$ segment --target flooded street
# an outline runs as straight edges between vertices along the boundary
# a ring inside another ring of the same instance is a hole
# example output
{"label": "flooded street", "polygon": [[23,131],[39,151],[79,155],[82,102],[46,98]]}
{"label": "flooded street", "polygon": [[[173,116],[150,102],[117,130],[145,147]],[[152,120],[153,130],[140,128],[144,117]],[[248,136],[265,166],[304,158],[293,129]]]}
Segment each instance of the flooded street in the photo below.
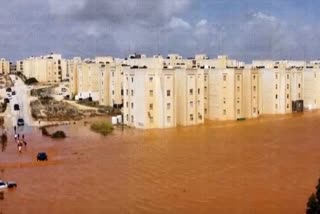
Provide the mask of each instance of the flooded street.
{"label": "flooded street", "polygon": [[[134,129],[116,130],[111,136],[103,137],[90,131],[88,126],[77,125],[63,126],[68,138],[64,140],[54,140],[42,136],[38,128],[26,136],[28,145],[19,156],[11,132],[5,150],[0,153],[0,175],[2,180],[15,180],[18,185],[18,189],[6,191],[0,201],[0,214],[23,213],[159,213],[257,213],[262,214],[279,213],[304,213],[307,200],[314,188],[320,175],[320,112],[301,115],[293,115],[273,117],[237,122],[209,122],[205,125],[194,127],[182,127],[175,129],[143,131]],[[36,154],[40,151],[48,152],[49,162],[36,162]]]}

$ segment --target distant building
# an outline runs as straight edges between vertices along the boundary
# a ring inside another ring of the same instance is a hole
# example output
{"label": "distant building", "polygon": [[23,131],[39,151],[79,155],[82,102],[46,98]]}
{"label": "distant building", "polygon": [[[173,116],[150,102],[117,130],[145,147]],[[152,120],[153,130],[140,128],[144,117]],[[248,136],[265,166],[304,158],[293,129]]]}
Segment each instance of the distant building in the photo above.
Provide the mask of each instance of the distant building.
{"label": "distant building", "polygon": [[3,58],[1,58],[0,61],[0,74],[9,74],[10,70],[10,62],[7,60]]}

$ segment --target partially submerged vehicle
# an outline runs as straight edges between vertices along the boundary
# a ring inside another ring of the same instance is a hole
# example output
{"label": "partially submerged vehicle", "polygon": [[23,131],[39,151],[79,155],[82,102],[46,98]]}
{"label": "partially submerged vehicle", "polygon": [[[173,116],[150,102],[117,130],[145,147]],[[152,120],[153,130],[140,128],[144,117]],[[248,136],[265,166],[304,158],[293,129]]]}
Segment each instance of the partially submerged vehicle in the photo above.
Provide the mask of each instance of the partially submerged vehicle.
{"label": "partially submerged vehicle", "polygon": [[44,152],[39,152],[37,155],[37,161],[47,161],[48,159],[48,157],[46,153]]}
{"label": "partially submerged vehicle", "polygon": [[7,181],[9,182],[3,181],[0,180],[0,190],[3,189],[12,188],[16,188],[17,186],[16,182],[12,181]]}

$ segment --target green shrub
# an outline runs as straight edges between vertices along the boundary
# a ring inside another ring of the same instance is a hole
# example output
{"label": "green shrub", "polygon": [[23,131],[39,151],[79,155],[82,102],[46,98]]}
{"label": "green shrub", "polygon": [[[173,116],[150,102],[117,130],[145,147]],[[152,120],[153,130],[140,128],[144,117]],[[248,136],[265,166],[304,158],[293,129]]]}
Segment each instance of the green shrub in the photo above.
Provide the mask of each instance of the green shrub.
{"label": "green shrub", "polygon": [[110,123],[106,122],[96,122],[91,125],[91,130],[93,130],[93,131],[101,134],[105,136],[109,134],[113,131],[114,128],[113,127]]}

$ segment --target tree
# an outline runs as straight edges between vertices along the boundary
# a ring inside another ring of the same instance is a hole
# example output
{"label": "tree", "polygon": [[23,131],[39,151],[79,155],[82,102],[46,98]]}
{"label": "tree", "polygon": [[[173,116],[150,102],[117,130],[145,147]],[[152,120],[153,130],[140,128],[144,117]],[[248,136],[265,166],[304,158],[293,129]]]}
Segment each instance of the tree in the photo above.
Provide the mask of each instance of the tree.
{"label": "tree", "polygon": [[306,214],[320,214],[320,178],[316,187],[316,193],[312,193],[312,194],[309,198],[307,205]]}
{"label": "tree", "polygon": [[306,214],[318,214],[319,212],[319,202],[316,197],[314,193],[309,197],[309,199],[307,205],[307,207]]}

